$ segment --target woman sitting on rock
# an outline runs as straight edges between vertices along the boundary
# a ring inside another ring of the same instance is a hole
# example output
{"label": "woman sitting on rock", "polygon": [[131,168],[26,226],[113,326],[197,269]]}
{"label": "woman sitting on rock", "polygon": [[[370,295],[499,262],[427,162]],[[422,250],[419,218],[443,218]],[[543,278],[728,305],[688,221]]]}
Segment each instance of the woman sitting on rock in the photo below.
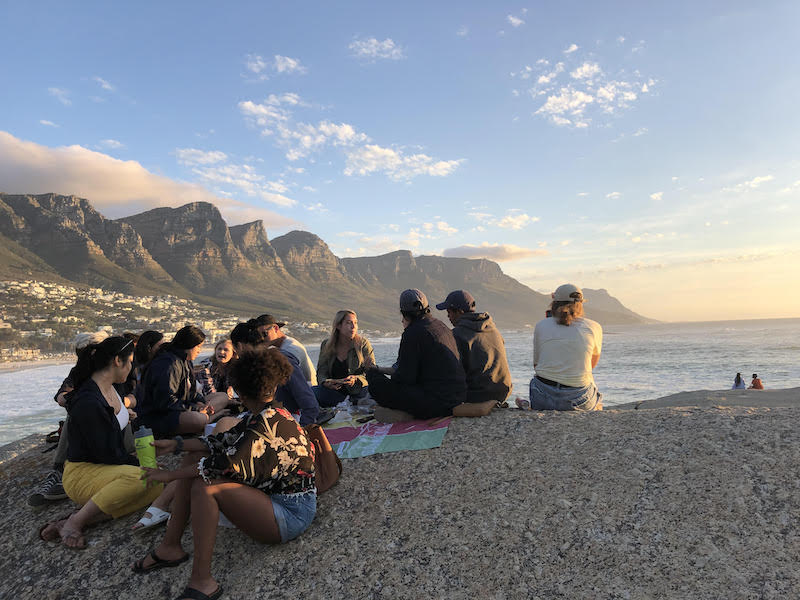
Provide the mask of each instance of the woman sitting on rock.
{"label": "woman sitting on rock", "polygon": [[211,415],[225,408],[231,400],[226,393],[215,393],[205,397],[197,391],[193,371],[192,361],[196,359],[200,352],[206,335],[196,326],[187,325],[178,331],[171,342],[162,346],[143,374],[141,402],[138,407],[138,424],[151,428],[157,438],[183,433],[202,433]]}
{"label": "woman sitting on rock", "polygon": [[276,387],[286,382],[292,370],[288,360],[278,351],[262,346],[244,349],[231,369],[231,381],[251,414],[227,432],[198,439],[156,440],[155,445],[158,454],[187,451],[182,467],[174,472],[146,468],[146,476],[149,482],[179,482],[165,537],[153,551],[134,565],[134,571],[143,572],[180,565],[190,557],[182,548],[181,538],[190,516],[194,543],[193,567],[188,586],[178,598],[219,598],[223,591],[211,574],[211,562],[220,510],[238,528],[258,542],[272,544],[284,543],[300,535],[310,524],[316,514],[316,495],[314,465],[314,447],[301,428],[286,410],[272,405]]}
{"label": "woman sitting on rock", "polygon": [[602,410],[602,394],[597,391],[592,372],[599,360],[602,347],[602,328],[598,323],[583,316],[583,297],[581,289],[571,284],[563,284],[553,293],[552,316],[537,322],[534,331],[534,354],[533,359],[535,375],[530,382],[530,401],[532,409],[545,410],[579,410],[583,411]]}
{"label": "woman sitting on rock", "polygon": [[317,367],[317,377],[319,384],[313,388],[320,407],[329,407],[336,406],[349,395],[354,404],[358,399],[367,396],[367,382],[365,374],[367,369],[375,365],[375,361],[373,349],[369,341],[358,334],[358,322],[356,312],[349,310],[339,310],[334,317],[330,337],[322,342]]}
{"label": "woman sitting on rock", "polygon": [[229,385],[228,378],[228,372],[233,360],[235,357],[235,352],[230,338],[223,338],[217,342],[214,348],[214,354],[200,363],[201,368],[198,372],[197,377],[197,383],[202,386],[202,393],[206,395],[217,392],[225,392],[231,399],[233,396],[233,388]]}
{"label": "woman sitting on rock", "polygon": [[122,431],[128,425],[129,415],[113,385],[125,382],[132,366],[133,342],[122,337],[111,337],[98,344],[92,345],[82,356],[75,368],[75,382],[79,389],[68,401],[67,407],[70,417],[67,457],[63,477],[63,484],[66,494],[82,508],[65,519],[49,523],[40,530],[40,537],[47,541],[61,540],[68,548],[85,549],[84,527],[106,519],[121,517],[146,506],[161,493],[161,485],[148,488],[143,487],[137,459],[125,450]]}

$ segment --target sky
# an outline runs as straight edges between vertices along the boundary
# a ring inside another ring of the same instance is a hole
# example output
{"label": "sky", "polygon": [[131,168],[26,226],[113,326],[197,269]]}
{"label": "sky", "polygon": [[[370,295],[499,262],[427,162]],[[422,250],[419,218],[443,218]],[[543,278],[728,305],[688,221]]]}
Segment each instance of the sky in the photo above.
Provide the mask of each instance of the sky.
{"label": "sky", "polygon": [[660,320],[681,321],[800,316],[800,112],[799,2],[675,1],[667,3],[619,2],[273,2],[1,3],[4,45],[0,68],[0,192],[82,195],[109,218],[196,201],[214,202],[230,225],[262,219],[270,239],[297,228],[317,233],[339,257],[377,255],[395,250],[496,260],[507,274],[546,294],[565,281],[589,288],[604,288],[638,313]]}

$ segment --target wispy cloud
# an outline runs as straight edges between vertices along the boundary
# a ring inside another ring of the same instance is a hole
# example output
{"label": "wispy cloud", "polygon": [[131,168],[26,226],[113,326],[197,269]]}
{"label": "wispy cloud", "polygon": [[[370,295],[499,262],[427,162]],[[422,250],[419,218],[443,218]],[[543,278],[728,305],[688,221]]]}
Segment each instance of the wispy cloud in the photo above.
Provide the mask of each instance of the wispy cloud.
{"label": "wispy cloud", "polygon": [[722,192],[742,192],[755,189],[766,183],[774,180],[774,175],[767,175],[765,176],[757,176],[749,180],[741,182],[735,185],[722,188]]}
{"label": "wispy cloud", "polygon": [[572,43],[571,45],[562,52],[565,54],[571,54],[575,52],[579,49],[578,45],[574,43]]}
{"label": "wispy cloud", "polygon": [[501,244],[484,242],[479,245],[466,244],[461,246],[444,249],[442,253],[444,257],[457,257],[475,259],[481,258],[501,262],[517,260],[528,258],[532,256],[545,256],[549,254],[548,250],[540,249],[531,249],[509,244]]}
{"label": "wispy cloud", "polygon": [[69,97],[69,91],[63,88],[53,87],[48,88],[48,93],[55,98],[65,106],[69,106],[73,103]]}
{"label": "wispy cloud", "polygon": [[245,69],[254,76],[256,80],[261,81],[269,80],[270,74],[305,74],[308,70],[298,59],[280,55],[274,55],[272,59],[269,59],[257,54],[248,54],[245,58]]}
{"label": "wispy cloud", "polygon": [[180,206],[187,203],[203,201],[215,204],[229,223],[234,224],[261,219],[270,227],[284,227],[296,224],[293,220],[259,207],[213,193],[199,185],[176,181],[150,172],[136,161],[125,161],[76,145],[52,148],[19,139],[6,132],[0,131],[0,178],[7,193],[42,193],[61,191],[86,198],[107,217],[117,218],[161,206]]}
{"label": "wispy cloud", "polygon": [[655,201],[661,201],[663,198],[663,192],[657,192],[650,194],[649,198]]}
{"label": "wispy cloud", "polygon": [[43,119],[38,122],[42,125],[57,128],[60,126],[49,120],[45,120]]}
{"label": "wispy cloud", "polygon": [[109,91],[115,91],[116,87],[106,80],[98,76],[94,76],[92,79],[104,90]]}
{"label": "wispy cloud", "polygon": [[506,19],[508,23],[512,25],[515,29],[525,24],[524,20],[515,16],[509,14]]}
{"label": "wispy cloud", "polygon": [[605,197],[608,199],[617,199],[621,197],[622,195],[621,193],[617,191],[612,191],[614,192],[607,193]]}
{"label": "wispy cloud", "polygon": [[378,172],[383,172],[391,179],[396,181],[409,180],[421,175],[440,177],[447,176],[453,173],[464,160],[437,160],[432,157],[422,153],[407,155],[402,151],[373,144],[369,144],[348,152],[346,166],[344,172],[347,176],[359,175],[363,176]]}
{"label": "wispy cloud", "polygon": [[456,35],[460,37],[464,37],[468,36],[469,32],[469,28],[466,26],[462,26],[456,31]]}
{"label": "wispy cloud", "polygon": [[206,165],[219,163],[227,160],[227,156],[224,152],[218,151],[208,151],[192,148],[177,148],[175,154],[179,163],[188,166]]}
{"label": "wispy cloud", "polygon": [[596,63],[589,62],[585,62],[574,70],[570,72],[570,76],[574,79],[590,79],[602,73],[600,66]]}
{"label": "wispy cloud", "polygon": [[104,139],[99,142],[99,146],[102,148],[111,149],[120,149],[126,147],[123,143],[117,140],[113,139]]}
{"label": "wispy cloud", "polygon": [[394,60],[399,60],[406,57],[404,49],[395,43],[391,38],[387,38],[381,41],[373,37],[364,39],[357,39],[350,43],[348,47],[354,56],[360,59],[374,61],[379,59]]}

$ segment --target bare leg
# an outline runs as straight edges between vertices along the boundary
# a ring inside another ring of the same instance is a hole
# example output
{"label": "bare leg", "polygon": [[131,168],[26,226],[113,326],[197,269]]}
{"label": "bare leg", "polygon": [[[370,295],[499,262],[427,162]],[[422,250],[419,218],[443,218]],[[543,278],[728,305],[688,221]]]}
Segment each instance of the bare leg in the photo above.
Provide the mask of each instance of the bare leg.
{"label": "bare leg", "polygon": [[[189,586],[207,594],[213,593],[219,587],[211,574],[211,562],[216,535],[220,508],[231,522],[256,541],[274,544],[280,543],[280,532],[274,516],[271,499],[267,494],[249,486],[227,480],[215,480],[210,486],[197,478],[192,486],[191,497],[192,526],[194,542],[194,553],[193,566]],[[253,515],[261,515],[260,519],[253,519]]]}
{"label": "bare leg", "polygon": [[214,429],[214,434],[221,433],[230,430],[234,426],[239,423],[240,419],[233,417],[228,416],[220,418]]}
{"label": "bare leg", "polygon": [[205,413],[194,411],[184,411],[180,413],[177,433],[181,434],[186,433],[203,433],[206,425],[208,422],[208,418]]}
{"label": "bare leg", "polygon": [[205,396],[204,400],[207,404],[211,404],[216,412],[220,411],[226,408],[232,401],[230,397],[224,392],[215,392]]}

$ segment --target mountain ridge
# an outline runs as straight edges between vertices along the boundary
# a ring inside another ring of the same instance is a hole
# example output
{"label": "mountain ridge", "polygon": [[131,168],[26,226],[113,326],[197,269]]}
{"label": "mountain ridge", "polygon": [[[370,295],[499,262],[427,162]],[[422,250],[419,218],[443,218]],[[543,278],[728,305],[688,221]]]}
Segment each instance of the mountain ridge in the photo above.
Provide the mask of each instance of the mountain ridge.
{"label": "mountain ridge", "polygon": [[[168,293],[216,307],[248,312],[270,312],[295,320],[328,322],[336,311],[346,307],[357,311],[364,327],[399,329],[397,298],[401,290],[414,286],[424,291],[433,306],[454,289],[468,289],[477,300],[477,308],[491,313],[500,327],[509,329],[531,325],[540,319],[551,299],[505,274],[497,263],[489,260],[420,255],[415,257],[408,249],[371,257],[337,257],[320,237],[310,232],[294,230],[270,240],[261,220],[229,227],[213,204],[198,201],[175,208],[162,207],[114,220],[105,218],[84,198],[54,194],[0,194],[0,241],[7,240],[0,255],[0,276],[25,273],[127,292]],[[640,323],[652,321],[629,310],[605,290],[587,290],[586,314],[602,323]]]}

